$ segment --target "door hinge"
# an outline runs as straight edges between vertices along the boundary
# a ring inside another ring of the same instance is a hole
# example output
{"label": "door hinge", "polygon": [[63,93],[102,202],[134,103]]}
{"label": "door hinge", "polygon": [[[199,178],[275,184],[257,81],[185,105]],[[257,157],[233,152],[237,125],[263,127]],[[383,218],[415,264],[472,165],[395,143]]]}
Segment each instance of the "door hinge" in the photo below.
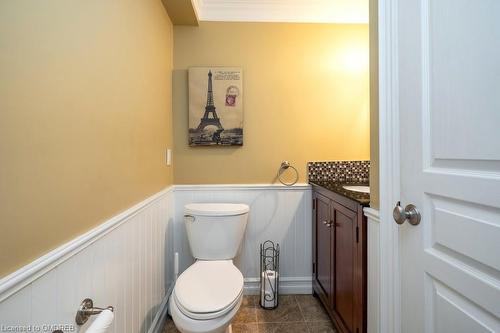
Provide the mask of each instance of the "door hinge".
{"label": "door hinge", "polygon": [[315,263],[313,263],[312,268],[312,272],[315,273],[315,265],[316,267]]}
{"label": "door hinge", "polygon": [[360,227],[356,226],[356,243],[359,243],[359,228]]}
{"label": "door hinge", "polygon": [[316,208],[316,199],[311,200],[314,202],[312,202],[313,210],[317,209]]}

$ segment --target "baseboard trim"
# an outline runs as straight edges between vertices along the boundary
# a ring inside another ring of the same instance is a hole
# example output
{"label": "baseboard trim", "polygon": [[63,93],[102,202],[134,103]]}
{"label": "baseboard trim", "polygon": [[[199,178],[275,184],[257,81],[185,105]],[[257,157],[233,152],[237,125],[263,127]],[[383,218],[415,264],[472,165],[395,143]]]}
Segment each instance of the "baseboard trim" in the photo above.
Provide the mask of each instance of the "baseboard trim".
{"label": "baseboard trim", "polygon": [[172,284],[172,285],[168,290],[161,304],[160,305],[158,310],[148,331],[148,333],[163,333],[163,330],[167,315],[168,311],[168,302],[171,294],[173,290],[174,284]]}
{"label": "baseboard trim", "polygon": [[113,217],[95,228],[62,245],[25,266],[1,279],[0,282],[0,303],[10,296],[31,283],[49,271],[81,251],[93,243],[118,227],[129,219],[160,198],[166,195],[174,189],[171,185],[169,187],[151,196],[139,203],[119,214]]}
{"label": "baseboard trim", "polygon": [[[279,294],[312,294],[312,277],[284,277],[280,279],[280,283]],[[260,278],[244,278],[244,294],[249,295],[258,295],[260,292]]]}

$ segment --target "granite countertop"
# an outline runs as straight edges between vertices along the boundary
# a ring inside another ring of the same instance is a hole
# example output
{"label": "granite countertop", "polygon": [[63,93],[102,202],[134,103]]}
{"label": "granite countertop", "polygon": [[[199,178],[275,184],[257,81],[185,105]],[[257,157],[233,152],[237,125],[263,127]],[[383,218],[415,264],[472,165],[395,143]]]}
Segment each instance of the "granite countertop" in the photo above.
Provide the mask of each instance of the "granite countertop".
{"label": "granite countertop", "polygon": [[349,182],[327,181],[322,181],[314,180],[309,183],[316,185],[333,192],[355,201],[359,203],[364,206],[368,206],[370,202],[370,194],[366,193],[356,192],[344,189],[343,186],[357,186],[355,185],[369,186],[369,183],[355,183]]}

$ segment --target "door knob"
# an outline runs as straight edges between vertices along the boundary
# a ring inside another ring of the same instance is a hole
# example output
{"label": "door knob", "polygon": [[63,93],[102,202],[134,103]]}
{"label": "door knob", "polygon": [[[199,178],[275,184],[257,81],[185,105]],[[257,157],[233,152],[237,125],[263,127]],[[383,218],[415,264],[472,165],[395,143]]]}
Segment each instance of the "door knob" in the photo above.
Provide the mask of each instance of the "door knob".
{"label": "door knob", "polygon": [[323,221],[323,224],[328,227],[331,227],[332,225],[332,223],[327,221]]}
{"label": "door knob", "polygon": [[421,217],[420,213],[416,207],[412,204],[407,205],[404,209],[402,207],[399,201],[393,211],[393,217],[396,223],[400,225],[404,223],[407,219],[411,225],[417,225],[420,223]]}

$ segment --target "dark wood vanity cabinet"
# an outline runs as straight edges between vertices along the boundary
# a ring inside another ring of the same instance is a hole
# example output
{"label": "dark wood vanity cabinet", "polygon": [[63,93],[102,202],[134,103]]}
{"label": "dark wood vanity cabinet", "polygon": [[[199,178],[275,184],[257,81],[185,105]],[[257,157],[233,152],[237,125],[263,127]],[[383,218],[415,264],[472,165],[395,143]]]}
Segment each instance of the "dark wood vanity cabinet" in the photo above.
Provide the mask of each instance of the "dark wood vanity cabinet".
{"label": "dark wood vanity cabinet", "polygon": [[363,207],[360,203],[320,187],[313,186],[313,289],[327,310],[338,331],[342,333],[366,333],[366,219],[363,214]]}

